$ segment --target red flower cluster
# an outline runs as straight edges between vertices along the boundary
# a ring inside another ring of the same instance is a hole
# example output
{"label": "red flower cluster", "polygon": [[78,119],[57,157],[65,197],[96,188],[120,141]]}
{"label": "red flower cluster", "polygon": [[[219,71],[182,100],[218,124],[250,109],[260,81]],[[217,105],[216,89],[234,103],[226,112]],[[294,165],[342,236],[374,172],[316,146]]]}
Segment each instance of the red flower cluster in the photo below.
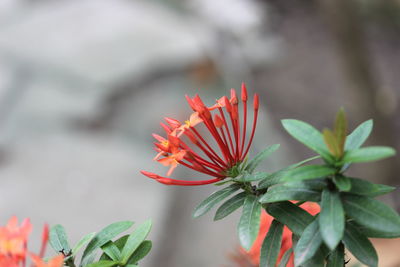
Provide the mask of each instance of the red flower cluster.
{"label": "red flower cluster", "polygon": [[14,215],[9,221],[6,226],[0,228],[0,267],[26,267],[27,256],[29,256],[33,263],[33,267],[59,267],[63,266],[63,255],[56,256],[47,263],[42,260],[44,255],[49,235],[49,230],[47,225],[44,226],[42,237],[42,243],[39,255],[28,252],[27,248],[28,238],[32,228],[32,226],[28,218],[21,223],[21,226],[18,226],[18,220]]}
{"label": "red flower cluster", "polygon": [[[145,171],[141,171],[141,173],[163,184],[188,186],[214,183],[232,175],[231,171],[233,167],[238,166],[243,162],[249,150],[254,136],[257,120],[259,104],[259,98],[257,94],[254,95],[254,101],[253,105],[254,111],[253,125],[249,140],[246,145],[247,125],[247,99],[248,99],[246,87],[242,83],[241,96],[243,118],[241,118],[239,108],[239,100],[235,89],[231,89],[231,94],[230,98],[225,96],[217,100],[215,105],[211,107],[207,107],[198,95],[193,98],[186,96],[188,103],[194,112],[187,121],[181,123],[177,120],[170,118],[165,118],[167,124],[161,123],[167,137],[165,138],[156,134],[152,134],[156,140],[155,149],[158,153],[154,159],[166,166],[171,166],[166,176],[169,176],[179,164],[204,174],[210,175],[215,178],[208,180],[192,181],[180,180],[163,177],[153,173]],[[214,145],[219,148],[215,150],[195,126],[203,125],[214,140]],[[211,112],[215,112],[214,116]]]}

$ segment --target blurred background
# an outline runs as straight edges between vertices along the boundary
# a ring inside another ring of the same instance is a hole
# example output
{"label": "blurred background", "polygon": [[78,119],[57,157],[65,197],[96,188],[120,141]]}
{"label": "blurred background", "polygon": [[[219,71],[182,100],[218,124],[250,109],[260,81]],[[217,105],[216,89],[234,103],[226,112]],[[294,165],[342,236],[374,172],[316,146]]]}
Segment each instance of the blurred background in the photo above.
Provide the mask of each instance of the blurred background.
{"label": "blurred background", "polygon": [[[239,88],[242,81],[246,82],[251,93],[258,92],[261,98],[262,108],[252,154],[273,143],[283,144],[274,159],[268,161],[265,168],[272,170],[314,155],[287,135],[280,125],[280,119],[293,118],[304,120],[320,128],[331,127],[337,110],[343,106],[347,112],[351,129],[373,117],[375,125],[369,144],[399,147],[400,49],[400,0],[302,0],[298,1],[282,0],[142,0],[0,0],[0,221],[3,225],[12,214],[21,218],[30,217],[35,225],[33,240],[39,243],[40,228],[44,222],[64,225],[73,244],[86,233],[96,231],[117,220],[132,220],[139,223],[148,218],[154,219],[154,227],[150,237],[155,247],[143,263],[142,267],[204,267],[233,266],[228,256],[237,247],[236,228],[239,212],[222,222],[213,223],[211,214],[195,220],[191,218],[192,209],[216,188],[212,186],[189,188],[163,186],[141,175],[139,171],[143,169],[163,174],[168,170],[152,161],[154,154],[151,133],[162,133],[159,123],[165,116],[184,119],[191,113],[184,96],[199,93],[210,106],[216,98],[229,93],[230,87]],[[375,182],[399,186],[400,161],[397,157],[374,164],[360,165],[351,170],[351,174]],[[378,241],[381,266],[400,267],[400,258],[391,250],[399,247],[399,240]],[[381,199],[400,211],[400,189]],[[192,173],[178,167],[173,177],[192,177]]]}

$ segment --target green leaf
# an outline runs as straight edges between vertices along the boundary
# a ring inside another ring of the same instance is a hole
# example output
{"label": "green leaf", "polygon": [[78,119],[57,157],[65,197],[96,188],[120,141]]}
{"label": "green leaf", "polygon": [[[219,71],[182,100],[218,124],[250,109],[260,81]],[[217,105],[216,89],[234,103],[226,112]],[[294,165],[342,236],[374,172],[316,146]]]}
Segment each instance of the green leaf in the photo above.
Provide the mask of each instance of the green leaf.
{"label": "green leaf", "polygon": [[220,219],[224,218],[232,213],[240,207],[242,206],[246,197],[246,192],[242,192],[238,194],[229,199],[225,202],[218,208],[214,217],[214,221],[220,220]]}
{"label": "green leaf", "polygon": [[153,223],[149,220],[142,224],[130,235],[123,248],[121,252],[122,262],[124,266],[128,261],[131,256],[139,246],[145,239],[149,233],[151,229]]}
{"label": "green leaf", "polygon": [[[129,237],[129,235],[124,235],[113,242],[116,247],[121,251],[124,246],[126,242]],[[111,260],[111,258],[105,253],[103,253],[100,258],[100,260]]]}
{"label": "green leaf", "polygon": [[236,181],[243,182],[251,182],[261,180],[268,178],[271,174],[271,173],[262,172],[258,172],[256,173],[252,173],[254,174],[248,173],[244,173],[239,179],[235,179]]}
{"label": "green leaf", "polygon": [[118,265],[118,262],[111,261],[107,260],[104,260],[94,263],[86,265],[84,266],[87,267],[110,267]]}
{"label": "green leaf", "polygon": [[343,108],[341,108],[337,114],[335,124],[334,131],[338,146],[339,158],[343,155],[345,144],[347,133],[347,119]]}
{"label": "green leaf", "polygon": [[58,224],[50,228],[49,239],[50,244],[54,250],[58,253],[60,252],[64,252],[67,254],[71,251],[70,247],[68,243],[67,236],[65,230],[63,226]]}
{"label": "green leaf", "polygon": [[101,247],[101,248],[104,252],[110,258],[114,261],[120,261],[121,259],[121,253],[117,246],[111,241],[108,242],[102,246]]}
{"label": "green leaf", "polygon": [[260,263],[260,267],[275,267],[281,247],[283,228],[284,225],[274,219],[264,240],[261,248]]}
{"label": "green leaf", "polygon": [[301,265],[311,259],[315,254],[321,245],[322,241],[321,235],[319,229],[318,219],[316,219],[305,228],[294,250],[295,258],[295,266]]}
{"label": "green leaf", "polygon": [[298,120],[290,119],[286,119],[282,121],[283,126],[290,135],[311,149],[315,151],[321,155],[325,159],[331,162],[333,161],[332,157],[326,147],[323,140],[322,134],[316,129],[312,126],[307,123]]}
{"label": "green leaf", "polygon": [[339,244],[339,245],[329,256],[327,260],[327,264],[326,267],[343,267],[345,262],[344,257],[344,246],[341,244]]}
{"label": "green leaf", "polygon": [[87,243],[94,237],[96,233],[94,232],[86,235],[79,240],[72,250],[72,252],[71,256],[75,256],[78,251]]}
{"label": "green leaf", "polygon": [[212,194],[198,205],[195,209],[193,215],[194,218],[200,217],[200,216],[205,214],[206,213],[218,203],[223,200],[227,197],[235,192],[241,187],[236,184],[234,184],[215,192]]}
{"label": "green leaf", "polygon": [[292,253],[293,252],[291,248],[287,250],[283,255],[278,266],[279,267],[286,267],[289,261],[290,257]]}
{"label": "green leaf", "polygon": [[294,204],[288,201],[273,203],[269,204],[267,210],[270,215],[272,215],[275,219],[284,224],[294,233],[300,237],[306,227],[313,221],[313,217],[307,212],[301,208]]}
{"label": "green leaf", "polygon": [[[303,181],[295,182],[290,182],[283,184],[271,186],[266,193],[258,200],[262,203],[268,203],[289,200],[311,201],[318,202],[320,199],[320,193],[321,189],[317,189],[315,186],[316,183],[307,183],[310,182],[314,182],[314,180],[308,180]],[[326,183],[319,181],[317,182],[320,187],[322,183],[322,187],[326,186]]]}
{"label": "green leaf", "polygon": [[400,234],[400,216],[392,209],[386,205],[374,199],[362,196],[347,194],[342,196],[345,211],[347,215],[353,219],[359,224],[369,229],[388,234],[392,235],[396,235]]}
{"label": "green leaf", "polygon": [[322,165],[307,165],[309,166],[304,166],[293,169],[286,172],[282,179],[284,181],[299,181],[303,180],[310,179],[320,178],[335,174],[336,170],[335,169],[328,166]]}
{"label": "green leaf", "polygon": [[134,264],[138,262],[142,259],[151,251],[152,247],[152,242],[149,240],[144,240],[140,245],[135,251],[130,258],[128,262],[128,263],[132,263]]}
{"label": "green leaf", "polygon": [[250,250],[253,243],[257,237],[259,232],[260,221],[261,209],[261,205],[258,201],[257,197],[253,195],[247,195],[243,206],[243,210],[238,226],[238,234],[240,243],[242,247],[246,250]]}
{"label": "green leaf", "polygon": [[87,260],[91,255],[94,251],[106,243],[119,234],[128,229],[133,225],[133,222],[129,221],[120,221],[122,222],[117,222],[109,225],[96,234],[93,238],[89,243],[85,249],[82,256],[81,265],[79,266],[85,266],[83,265],[87,264]]}
{"label": "green leaf", "polygon": [[354,227],[350,224],[346,224],[346,228],[344,236],[343,241],[347,249],[361,262],[371,267],[377,267],[378,261],[378,257],[376,252],[371,242]]}
{"label": "green leaf", "polygon": [[333,132],[328,129],[324,129],[323,131],[323,135],[324,141],[328,148],[330,152],[335,158],[339,158],[341,156],[340,152],[340,148],[335,136]]}
{"label": "green leaf", "polygon": [[353,150],[347,151],[344,156],[342,160],[342,162],[346,163],[365,162],[374,161],[382,159],[389,157],[394,156],[396,153],[394,149],[390,147],[378,146],[372,146],[370,147],[360,148]]}
{"label": "green leaf", "polygon": [[280,146],[279,144],[275,144],[268,147],[256,155],[248,164],[245,169],[245,171],[251,173],[254,171],[261,161],[262,161],[278,149]]}
{"label": "green leaf", "polygon": [[396,238],[400,237],[400,233],[391,233],[383,232],[375,230],[369,229],[368,227],[362,226],[353,221],[347,223],[351,224],[359,230],[359,232],[368,237],[373,238]]}
{"label": "green leaf", "polygon": [[350,180],[351,184],[351,188],[350,193],[358,195],[362,195],[371,197],[375,197],[381,195],[386,194],[395,190],[395,187],[379,184],[375,184],[365,180],[357,178],[349,178],[351,177],[347,178]]}
{"label": "green leaf", "polygon": [[347,137],[345,145],[345,151],[352,150],[359,148],[366,140],[370,134],[372,130],[373,126],[373,121],[371,120],[367,120],[369,121],[366,121],[360,125]]}
{"label": "green leaf", "polygon": [[352,185],[350,179],[344,176],[340,175],[336,175],[333,177],[333,181],[338,189],[342,192],[346,192],[350,191]]}
{"label": "green leaf", "polygon": [[341,200],[337,192],[332,192],[328,190],[324,190],[322,194],[321,205],[321,210],[318,221],[319,221],[320,231],[323,239],[326,245],[332,250],[338,245],[342,238],[344,233],[344,227],[345,217],[343,208]]}

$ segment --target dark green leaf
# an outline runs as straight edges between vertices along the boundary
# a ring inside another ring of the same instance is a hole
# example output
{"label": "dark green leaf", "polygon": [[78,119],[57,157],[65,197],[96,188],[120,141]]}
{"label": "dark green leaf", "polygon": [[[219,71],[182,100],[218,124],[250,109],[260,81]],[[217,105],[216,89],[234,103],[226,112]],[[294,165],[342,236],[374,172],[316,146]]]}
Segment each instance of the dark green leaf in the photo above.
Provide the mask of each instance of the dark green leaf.
{"label": "dark green leaf", "polygon": [[284,181],[299,181],[308,179],[312,179],[325,177],[333,174],[337,171],[335,169],[328,166],[314,165],[307,165],[309,166],[304,166],[300,167],[287,171],[282,179]]}
{"label": "dark green leaf", "polygon": [[350,191],[351,187],[351,180],[346,177],[341,175],[338,175],[334,176],[333,180],[336,186],[339,190],[343,192],[347,192]]}
{"label": "dark green leaf", "polygon": [[369,227],[362,226],[353,221],[349,222],[347,222],[355,227],[364,235],[371,238],[396,238],[400,237],[400,233],[390,233],[374,230],[367,228]]}
{"label": "dark green leaf", "polygon": [[134,264],[138,262],[146,256],[150,251],[152,247],[152,242],[149,240],[144,240],[140,245],[135,251],[130,258],[128,262]]}
{"label": "dark green leaf", "polygon": [[248,164],[244,170],[250,173],[251,173],[254,171],[261,161],[262,161],[267,157],[278,149],[280,145],[279,144],[275,144],[268,147],[264,150],[257,154]]}
{"label": "dark green leaf", "polygon": [[214,217],[214,221],[224,218],[232,213],[240,207],[242,206],[246,197],[246,192],[241,192],[228,200],[225,202],[218,208]]}
{"label": "dark green leaf", "polygon": [[94,232],[86,235],[79,240],[72,250],[72,256],[75,256],[78,251],[87,243],[94,237],[96,233]]}
{"label": "dark green leaf", "polygon": [[366,121],[360,125],[347,137],[345,145],[345,151],[352,150],[359,148],[366,140],[370,134],[372,130],[373,126],[373,121],[371,120],[367,120],[369,121]]}
{"label": "dark green leaf", "polygon": [[323,158],[328,160],[328,161],[332,162],[332,157],[326,147],[323,140],[322,134],[316,129],[312,126],[304,122],[297,120],[289,119],[285,119],[287,120],[282,120],[283,127],[287,130],[286,131],[296,139],[311,149],[315,151],[320,154]]}
{"label": "dark green leaf", "polygon": [[[308,181],[290,182],[283,184],[273,186],[269,188],[267,192],[258,200],[262,203],[268,203],[289,200],[311,201],[318,202],[320,199],[320,190],[316,189],[312,186],[313,184],[306,183],[315,181],[313,179]],[[326,183],[321,183],[324,185]]]}
{"label": "dark green leaf", "polygon": [[84,266],[87,267],[110,267],[118,265],[118,262],[110,261],[106,260],[102,260],[104,261],[101,261],[94,263],[86,265]]}
{"label": "dark green leaf", "polygon": [[79,266],[85,266],[83,265],[87,264],[87,260],[91,255],[94,251],[106,243],[119,234],[128,229],[133,225],[133,222],[129,221],[123,221],[121,222],[117,222],[110,225],[106,227],[96,234],[93,238],[89,243],[85,249],[82,256],[81,265]]}
{"label": "dark green leaf", "polygon": [[70,247],[68,243],[67,236],[65,230],[63,226],[58,224],[50,228],[49,239],[50,244],[52,247],[57,253],[62,252],[68,253],[71,251]]}
{"label": "dark green leaf", "polygon": [[357,178],[347,178],[350,180],[351,184],[351,188],[350,193],[358,195],[362,195],[371,197],[375,197],[381,195],[391,192],[396,189],[395,188],[395,187],[379,184],[375,184],[365,180]]}
{"label": "dark green leaf", "polygon": [[145,239],[149,233],[151,229],[153,223],[149,220],[139,226],[128,238],[121,252],[122,261],[123,265],[125,265],[138,247]]}
{"label": "dark green leaf", "polygon": [[292,253],[293,252],[291,248],[287,250],[283,255],[278,266],[279,267],[286,267],[289,261],[290,257]]}
{"label": "dark green leaf", "polygon": [[315,220],[305,228],[296,246],[294,251],[295,257],[295,265],[298,266],[303,264],[312,258],[315,254],[322,243],[321,235],[319,229],[318,219]]}
{"label": "dark green leaf", "polygon": [[288,201],[273,203],[269,204],[267,209],[268,213],[274,217],[275,219],[284,224],[294,233],[300,236],[306,227],[313,221],[313,217],[307,212],[301,208],[294,204]]}
{"label": "dark green leaf", "polygon": [[253,195],[247,195],[243,207],[243,212],[240,219],[238,226],[238,234],[241,246],[246,250],[250,250],[251,247],[257,236],[259,232],[260,221],[261,209],[261,205],[258,201],[257,197]]}
{"label": "dark green leaf", "polygon": [[101,247],[101,248],[108,257],[114,261],[118,261],[117,262],[121,260],[121,253],[117,246],[111,241],[108,242],[102,246]]}
{"label": "dark green leaf", "polygon": [[394,149],[390,147],[378,146],[372,146],[370,147],[360,148],[353,150],[347,151],[344,156],[342,160],[342,162],[346,163],[365,162],[374,161],[382,159],[389,157],[394,156],[396,153]]}
{"label": "dark green leaf", "polygon": [[251,173],[246,173],[238,179],[234,179],[237,181],[244,182],[251,182],[261,180],[268,178],[271,174],[272,173],[260,172],[256,172],[258,173],[249,174]]}
{"label": "dark green leaf", "polygon": [[353,219],[359,224],[369,229],[388,234],[393,235],[400,235],[400,216],[392,209],[383,203],[371,198],[348,194],[342,196],[345,211],[347,215]]}
{"label": "dark green leaf", "polygon": [[328,190],[324,190],[322,194],[321,205],[321,210],[318,221],[319,221],[320,231],[323,239],[326,245],[332,250],[338,245],[342,238],[344,233],[344,225],[345,219],[344,212],[341,200],[337,192],[332,192]]}
{"label": "dark green leaf", "polygon": [[344,259],[344,246],[341,244],[339,244],[339,245],[329,256],[327,260],[327,264],[326,267],[343,267],[344,265],[345,260]]}
{"label": "dark green leaf", "polygon": [[271,225],[267,234],[264,240],[261,248],[260,263],[260,267],[275,267],[281,247],[283,228],[284,225],[279,222],[274,220]]}
{"label": "dark green leaf", "polygon": [[378,261],[378,257],[376,252],[371,242],[354,227],[350,224],[346,224],[346,228],[344,236],[343,241],[347,249],[361,262],[371,267],[377,267]]}
{"label": "dark green leaf", "polygon": [[193,215],[194,219],[206,213],[218,203],[223,200],[227,197],[235,192],[240,188],[237,184],[234,184],[215,192],[212,194],[198,205],[195,209]]}

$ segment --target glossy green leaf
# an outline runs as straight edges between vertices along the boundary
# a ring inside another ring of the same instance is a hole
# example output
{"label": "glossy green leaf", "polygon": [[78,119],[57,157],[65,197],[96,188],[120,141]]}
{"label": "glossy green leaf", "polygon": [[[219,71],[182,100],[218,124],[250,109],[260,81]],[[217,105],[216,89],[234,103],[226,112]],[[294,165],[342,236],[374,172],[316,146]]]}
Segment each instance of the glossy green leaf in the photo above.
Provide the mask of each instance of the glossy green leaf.
{"label": "glossy green leaf", "polygon": [[340,175],[335,175],[333,179],[333,181],[338,189],[342,192],[346,192],[350,191],[352,185],[350,179],[344,176]]}
{"label": "glossy green leaf", "polygon": [[332,250],[334,250],[341,240],[343,236],[344,232],[345,217],[343,208],[339,193],[330,191],[326,189],[322,192],[321,207],[321,211],[318,219],[321,233],[323,239],[326,245]]}
{"label": "glossy green leaf", "polygon": [[135,251],[130,258],[128,262],[133,264],[137,263],[142,259],[151,251],[152,247],[152,242],[149,240],[144,240],[140,245]]}
{"label": "glossy green leaf", "polygon": [[349,192],[353,194],[374,197],[381,195],[386,194],[395,190],[395,187],[379,184],[375,184],[365,180],[357,178],[349,178],[351,177],[347,178],[350,180],[351,184],[351,188]]}
{"label": "glossy green leaf", "polygon": [[336,170],[335,169],[328,166],[322,165],[310,165],[306,166],[303,166],[287,171],[282,179],[284,181],[290,182],[291,181],[299,181],[303,180],[310,179],[320,178],[335,174]]}
{"label": "glossy green leaf", "polygon": [[78,251],[87,243],[94,237],[96,233],[94,232],[92,233],[90,233],[81,238],[73,248],[72,251],[72,256],[75,256]]}
{"label": "glossy green leaf", "polygon": [[344,156],[341,162],[348,163],[365,162],[374,161],[382,159],[389,157],[394,156],[396,153],[394,149],[390,147],[378,146],[372,146],[370,147],[360,148],[353,150],[347,151]]}
{"label": "glossy green leaf", "polygon": [[344,194],[342,198],[346,215],[353,219],[359,224],[369,229],[389,234],[396,235],[400,234],[400,216],[392,209],[383,203],[376,200],[368,197],[360,196],[349,194]]}
{"label": "glossy green leaf", "polygon": [[130,228],[133,224],[133,222],[129,221],[123,221],[121,222],[117,222],[110,225],[106,227],[96,234],[89,243],[85,249],[82,256],[81,265],[79,266],[83,266],[87,264],[87,260],[91,255],[94,251],[106,243],[119,234],[125,231]]}
{"label": "glossy green leaf", "polygon": [[371,242],[354,227],[350,224],[346,224],[346,228],[344,236],[343,241],[347,249],[361,262],[371,267],[378,267],[378,257],[376,252]]}
{"label": "glossy green leaf", "polygon": [[339,244],[339,245],[329,256],[327,260],[327,264],[326,267],[343,267],[344,265],[345,260],[344,257],[344,246],[341,244]]}
{"label": "glossy green leaf", "polygon": [[322,241],[321,235],[319,229],[318,219],[316,219],[305,228],[294,250],[295,258],[295,267],[303,264],[312,258],[315,254],[321,245]]}
{"label": "glossy green leaf", "polygon": [[58,224],[52,227],[51,228],[49,234],[49,240],[50,244],[54,250],[58,253],[63,252],[67,254],[71,251],[67,238],[67,236],[65,230],[63,226]]}
{"label": "glossy green leaf", "polygon": [[367,227],[360,225],[353,221],[347,223],[351,224],[359,230],[359,232],[368,237],[373,238],[398,238],[400,237],[400,233],[393,233],[395,232],[389,233],[370,229]]}
{"label": "glossy green leaf", "polygon": [[273,203],[269,204],[267,210],[270,215],[272,215],[275,219],[284,224],[294,233],[299,236],[300,236],[306,227],[313,221],[313,217],[307,212],[303,209],[292,203],[288,201]]}
{"label": "glossy green leaf", "polygon": [[279,267],[286,267],[288,263],[292,253],[293,253],[293,251],[291,248],[286,251],[285,252],[282,257],[278,266]]}
{"label": "glossy green leaf", "polygon": [[111,261],[107,260],[102,260],[104,261],[101,261],[93,263],[92,263],[84,266],[87,267],[108,267],[117,266],[118,264],[118,262]]}
{"label": "glossy green leaf", "polygon": [[117,246],[111,241],[108,241],[107,243],[102,246],[101,247],[101,248],[104,252],[111,260],[116,261],[120,261],[121,259],[121,253]]}
{"label": "glossy green leaf", "polygon": [[371,120],[367,120],[369,121],[366,121],[360,125],[347,137],[345,145],[345,151],[352,150],[359,148],[366,140],[370,134],[372,130],[373,126],[373,121]]}
{"label": "glossy green leaf", "polygon": [[129,236],[121,252],[122,262],[124,264],[126,264],[135,251],[145,239],[149,233],[151,229],[153,223],[149,220],[142,224],[130,235]]}
{"label": "glossy green leaf", "polygon": [[246,250],[250,250],[251,247],[258,235],[260,223],[261,205],[258,201],[257,197],[253,195],[247,195],[243,206],[243,210],[238,226],[238,234],[240,243],[242,247]]}
{"label": "glossy green leaf", "polygon": [[282,239],[283,227],[284,225],[279,222],[274,220],[271,225],[262,245],[260,255],[260,267],[275,267],[278,256],[280,252]]}
{"label": "glossy green leaf", "polygon": [[326,147],[324,143],[322,135],[319,131],[309,124],[298,120],[290,119],[282,120],[282,125],[290,135],[311,149],[315,151],[320,154],[323,158],[328,160],[328,161],[332,162],[332,157]]}
{"label": "glossy green leaf", "polygon": [[193,215],[194,219],[206,213],[217,204],[235,192],[240,188],[237,184],[234,184],[215,192],[212,194],[198,205],[195,209]]}
{"label": "glossy green leaf", "polygon": [[261,162],[262,161],[278,149],[280,146],[279,144],[275,144],[268,147],[259,153],[250,161],[249,162],[244,170],[250,173],[252,173]]}
{"label": "glossy green leaf", "polygon": [[[268,203],[288,200],[311,201],[318,202],[320,199],[320,192],[321,190],[312,185],[316,184],[318,183],[306,183],[309,182],[313,182],[314,180],[308,180],[303,181],[295,182],[290,182],[283,184],[271,186],[266,193],[258,200],[262,203]],[[319,181],[318,185],[323,187],[327,184]]]}
{"label": "glossy green leaf", "polygon": [[218,208],[214,217],[214,221],[220,220],[220,219],[224,218],[232,213],[242,206],[246,197],[246,192],[242,192],[238,194],[229,199],[225,202]]}

